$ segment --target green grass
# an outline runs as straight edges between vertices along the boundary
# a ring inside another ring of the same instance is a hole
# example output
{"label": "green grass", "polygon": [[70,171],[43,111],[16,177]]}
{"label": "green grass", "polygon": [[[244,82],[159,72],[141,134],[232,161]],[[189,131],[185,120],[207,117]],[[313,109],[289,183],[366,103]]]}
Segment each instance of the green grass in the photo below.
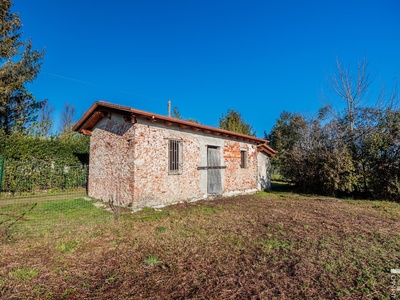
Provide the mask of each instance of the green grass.
{"label": "green grass", "polygon": [[281,240],[274,238],[270,238],[272,239],[264,239],[259,242],[263,247],[263,251],[267,252],[265,253],[270,253],[272,249],[273,250],[282,250],[280,249],[286,250],[290,250],[292,249],[292,245],[290,241]]}
{"label": "green grass", "polygon": [[40,270],[35,269],[31,269],[19,268],[20,269],[15,269],[10,272],[10,276],[15,279],[18,280],[24,281],[28,281],[32,279],[38,275],[39,271]]}
{"label": "green grass", "polygon": [[[42,235],[54,235],[58,236],[64,232],[75,232],[80,230],[82,226],[86,227],[95,224],[100,224],[109,223],[112,215],[104,210],[94,206],[92,202],[81,198],[74,199],[58,200],[31,202],[27,203],[19,202],[12,204],[0,205],[2,214],[0,214],[0,240],[2,236],[1,230],[11,225],[7,232],[13,237],[18,237]],[[23,217],[13,224],[13,222],[23,215]]]}
{"label": "green grass", "polygon": [[56,249],[61,252],[74,252],[74,250],[77,246],[78,245],[78,241],[70,241],[63,243],[57,246]]}
{"label": "green grass", "polygon": [[[10,229],[11,237],[0,241],[0,299],[228,299],[390,299],[390,268],[400,268],[400,234],[399,229],[400,205],[392,202],[351,200],[323,201],[317,196],[306,196],[279,191],[268,193],[179,204],[159,210],[148,208],[132,214],[130,210],[121,210],[120,222],[116,223],[111,213],[95,206],[93,201],[74,199],[40,202]],[[1,213],[25,212],[31,206],[23,204],[1,205]]]}
{"label": "green grass", "polygon": [[156,231],[159,232],[163,232],[167,230],[168,230],[168,228],[164,226],[160,226],[156,228]]}
{"label": "green grass", "polygon": [[0,192],[0,205],[2,202],[19,201],[27,201],[46,200],[44,201],[52,200],[56,200],[62,198],[68,197],[77,196],[75,197],[83,196],[87,196],[87,189],[84,187],[80,187],[76,188],[73,188],[65,190],[58,189],[54,190],[41,191],[25,192],[13,194],[6,192]]}

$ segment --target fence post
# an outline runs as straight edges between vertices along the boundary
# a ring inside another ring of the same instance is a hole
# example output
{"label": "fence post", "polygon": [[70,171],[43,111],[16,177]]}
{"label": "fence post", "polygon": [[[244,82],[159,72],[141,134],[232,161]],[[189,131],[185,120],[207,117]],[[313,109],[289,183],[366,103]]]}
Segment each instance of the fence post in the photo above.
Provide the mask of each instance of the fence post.
{"label": "fence post", "polygon": [[3,177],[4,167],[4,163],[5,159],[6,158],[2,157],[0,159],[0,193],[2,190],[2,183]]}

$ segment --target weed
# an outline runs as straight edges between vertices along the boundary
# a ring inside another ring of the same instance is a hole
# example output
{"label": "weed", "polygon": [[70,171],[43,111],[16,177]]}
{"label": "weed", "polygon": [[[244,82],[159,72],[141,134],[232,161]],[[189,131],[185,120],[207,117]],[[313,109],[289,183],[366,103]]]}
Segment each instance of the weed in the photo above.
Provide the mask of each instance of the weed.
{"label": "weed", "polygon": [[324,269],[329,272],[333,271],[334,269],[334,263],[330,262],[325,262],[324,265]]}
{"label": "weed", "polygon": [[70,296],[76,293],[76,289],[74,288],[69,288],[65,289],[65,290],[62,295],[62,299],[66,299],[70,298]]}
{"label": "weed", "polygon": [[224,242],[231,244],[239,248],[242,248],[243,244],[244,243],[243,238],[236,236],[225,236],[224,238]]}
{"label": "weed", "polygon": [[122,277],[118,274],[113,274],[107,278],[106,281],[111,283],[112,282],[113,282],[119,279],[120,278]]}
{"label": "weed", "polygon": [[63,243],[57,246],[56,249],[61,252],[74,252],[76,247],[78,244],[78,242],[76,241],[68,241],[70,242]]}
{"label": "weed", "polygon": [[38,275],[39,271],[36,269],[31,269],[19,268],[21,269],[16,269],[9,273],[14,278],[18,280],[27,281],[32,279]]}
{"label": "weed", "polygon": [[153,265],[158,263],[159,262],[161,261],[157,258],[159,257],[153,256],[148,256],[144,261],[145,264],[149,265]]}
{"label": "weed", "polygon": [[176,236],[187,237],[189,236],[189,234],[187,230],[180,230],[175,233]]}
{"label": "weed", "polygon": [[272,252],[270,251],[274,249],[277,250],[283,249],[284,250],[291,250],[292,248],[292,244],[289,242],[283,240],[279,240],[274,238],[270,239],[264,239],[260,241],[259,240],[259,244],[263,246],[264,253],[265,252],[267,253]]}
{"label": "weed", "polygon": [[201,212],[205,213],[206,214],[213,214],[221,211],[221,209],[217,207],[213,207],[203,206],[201,208]]}
{"label": "weed", "polygon": [[162,226],[160,226],[156,228],[156,231],[159,232],[163,232],[167,230],[169,228]]}

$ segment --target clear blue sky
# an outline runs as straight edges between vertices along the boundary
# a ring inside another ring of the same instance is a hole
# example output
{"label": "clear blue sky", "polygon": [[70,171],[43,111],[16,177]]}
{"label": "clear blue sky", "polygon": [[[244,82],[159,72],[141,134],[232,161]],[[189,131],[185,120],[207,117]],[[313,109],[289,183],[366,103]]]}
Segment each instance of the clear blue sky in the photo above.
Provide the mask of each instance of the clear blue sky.
{"label": "clear blue sky", "polygon": [[346,0],[326,1],[254,1],[184,0],[178,1],[90,0],[14,0],[13,11],[20,13],[25,38],[32,38],[35,49],[46,49],[41,74],[29,87],[38,100],[47,99],[55,108],[55,130],[59,128],[59,114],[66,101],[76,107],[77,119],[98,99],[161,114],[167,114],[167,100],[172,99],[172,105],[178,107],[183,117],[197,119],[205,125],[218,126],[218,118],[230,108],[238,110],[246,121],[252,124],[260,138],[264,130],[269,132],[282,110],[313,115],[321,105],[321,90],[326,88],[326,74],[333,73],[336,57],[353,66],[366,55],[372,72],[377,72],[375,90],[383,81],[389,88],[400,71],[400,2],[395,0],[357,1]]}

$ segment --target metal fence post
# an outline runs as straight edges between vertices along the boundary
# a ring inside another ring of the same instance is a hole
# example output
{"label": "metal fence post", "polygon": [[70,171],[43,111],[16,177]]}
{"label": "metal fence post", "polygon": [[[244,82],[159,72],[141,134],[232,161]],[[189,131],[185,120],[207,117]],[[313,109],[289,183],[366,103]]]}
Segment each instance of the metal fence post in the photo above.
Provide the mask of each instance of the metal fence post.
{"label": "metal fence post", "polygon": [[4,167],[4,163],[5,159],[6,158],[2,157],[0,159],[0,193],[2,190],[2,183],[3,177]]}

